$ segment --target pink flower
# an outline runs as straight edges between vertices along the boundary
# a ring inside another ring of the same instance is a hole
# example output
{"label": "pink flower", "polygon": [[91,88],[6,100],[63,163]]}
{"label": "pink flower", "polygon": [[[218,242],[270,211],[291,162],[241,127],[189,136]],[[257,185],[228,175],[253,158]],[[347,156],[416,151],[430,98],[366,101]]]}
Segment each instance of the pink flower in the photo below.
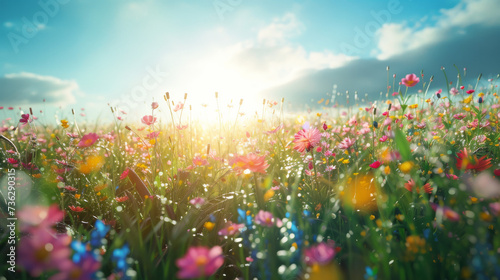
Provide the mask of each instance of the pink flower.
{"label": "pink flower", "polygon": [[355,139],[351,139],[347,137],[343,140],[342,140],[338,147],[341,149],[345,149],[344,150],[349,148],[355,144]]}
{"label": "pink flower", "polygon": [[312,265],[316,264],[323,265],[328,264],[334,257],[336,252],[334,247],[334,243],[328,244],[323,242],[318,244],[314,245],[309,248],[305,249],[304,254],[305,258],[304,258],[307,265]]}
{"label": "pink flower", "polygon": [[379,139],[380,142],[384,142],[388,140],[388,139],[387,135],[384,135],[380,138]]}
{"label": "pink flower", "polygon": [[493,215],[498,216],[500,215],[500,202],[494,202],[489,204],[490,209]]}
{"label": "pink flower", "polygon": [[204,199],[200,197],[197,197],[192,199],[188,202],[198,208],[202,206],[205,202],[205,199]]}
{"label": "pink flower", "polygon": [[146,135],[146,138],[149,139],[154,139],[159,138],[157,137],[161,134],[160,133],[159,131],[154,131]]}
{"label": "pink flower", "polygon": [[302,153],[305,151],[309,152],[309,151],[317,145],[318,145],[321,139],[321,133],[315,128],[307,128],[309,129],[305,129],[301,130],[295,134],[294,147],[294,149]]}
{"label": "pink flower", "polygon": [[274,226],[275,222],[275,218],[273,217],[272,213],[266,211],[260,210],[256,216],[255,217],[255,223],[259,225],[270,227]]}
{"label": "pink flower", "polygon": [[400,93],[397,92],[394,92],[393,91],[392,96],[396,96]]}
{"label": "pink flower", "polygon": [[63,269],[72,263],[70,259],[71,251],[68,245],[71,243],[71,237],[67,235],[56,237],[56,232],[53,230],[37,230],[31,233],[33,235],[23,237],[19,243],[19,246],[17,251],[19,255],[18,261],[20,265],[29,272],[32,276],[36,277],[40,276],[43,272],[58,269]]}
{"label": "pink flower", "polygon": [[475,92],[475,90],[471,89],[472,90],[467,90],[466,92],[467,94],[471,94]]}
{"label": "pink flower", "polygon": [[243,171],[248,169],[250,171],[256,173],[261,173],[265,174],[266,170],[269,166],[265,158],[265,155],[261,156],[251,153],[250,153],[245,156],[238,156],[235,160],[235,167],[234,165],[235,170],[239,173]]}
{"label": "pink flower", "polygon": [[453,119],[454,118],[458,120],[464,119],[466,116],[464,113],[461,113],[453,115]]}
{"label": "pink flower", "polygon": [[7,158],[7,162],[10,164],[14,164],[13,165],[18,163],[18,161],[16,159],[12,158]]}
{"label": "pink flower", "polygon": [[450,94],[454,96],[458,94],[459,92],[459,90],[454,87],[450,89]]}
{"label": "pink flower", "polygon": [[412,87],[414,86],[420,81],[418,77],[414,74],[407,74],[406,77],[401,79],[402,84],[403,84],[408,87]]}
{"label": "pink flower", "polygon": [[153,115],[145,115],[141,120],[142,123],[146,125],[151,125],[155,123],[157,119],[158,118],[151,116]]}
{"label": "pink flower", "polygon": [[200,156],[195,156],[192,161],[193,163],[193,165],[198,166],[205,166],[209,164],[208,161]]}
{"label": "pink flower", "polygon": [[224,258],[222,254],[222,249],[220,246],[216,246],[210,249],[207,247],[201,246],[199,247],[190,247],[185,255],[181,258],[176,261],[176,263],[180,270],[177,274],[177,277],[183,279],[191,279],[204,277],[208,277],[212,275],[222,266],[224,262]]}
{"label": "pink flower", "polygon": [[184,104],[181,102],[180,102],[176,104],[173,110],[175,112],[176,112],[183,109]]}
{"label": "pink flower", "polygon": [[159,106],[158,102],[152,102],[151,106],[153,110],[159,107]]}
{"label": "pink flower", "polygon": [[369,165],[370,167],[375,169],[380,167],[381,166],[381,162],[377,160],[378,161],[376,161]]}
{"label": "pink flower", "polygon": [[66,265],[60,268],[60,272],[52,276],[49,280],[56,280],[77,279],[81,280],[90,279],[95,279],[95,273],[100,269],[101,263],[88,253],[81,259],[79,263],[70,262]]}
{"label": "pink flower", "polygon": [[80,141],[77,146],[81,148],[83,148],[91,146],[99,139],[98,135],[95,133],[91,133],[84,135]]}
{"label": "pink flower", "polygon": [[235,224],[230,221],[226,226],[226,227],[222,229],[217,233],[222,236],[227,236],[234,235],[239,232],[240,229],[245,227],[245,225],[243,224]]}
{"label": "pink flower", "polygon": [[54,204],[49,207],[41,206],[27,206],[23,208],[17,214],[18,219],[21,221],[20,228],[21,231],[30,231],[36,229],[43,229],[50,230],[53,225],[57,222],[61,221],[64,216],[64,212],[60,210],[56,204]]}

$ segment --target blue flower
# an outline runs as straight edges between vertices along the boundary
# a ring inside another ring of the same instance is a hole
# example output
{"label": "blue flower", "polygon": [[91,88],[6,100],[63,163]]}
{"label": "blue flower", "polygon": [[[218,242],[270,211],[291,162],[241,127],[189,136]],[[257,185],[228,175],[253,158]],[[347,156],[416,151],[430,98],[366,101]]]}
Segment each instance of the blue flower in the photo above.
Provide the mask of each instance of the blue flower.
{"label": "blue flower", "polygon": [[97,220],[95,224],[94,230],[91,233],[91,238],[90,243],[92,247],[96,248],[101,246],[102,244],[102,240],[106,235],[110,229],[110,225],[105,225],[102,221],[98,220]]}
{"label": "blue flower", "polygon": [[127,270],[128,266],[126,259],[130,251],[128,244],[124,244],[122,248],[115,249],[112,254],[112,258],[113,262],[115,262],[116,266],[116,270],[124,272]]}
{"label": "blue flower", "polygon": [[365,272],[364,278],[367,280],[376,280],[377,278],[377,269],[374,269],[374,270],[368,266],[366,266],[365,268],[366,274]]}
{"label": "blue flower", "polygon": [[91,256],[95,258],[91,252],[87,250],[88,241],[84,243],[80,241],[73,241],[71,244],[71,248],[73,249],[74,253],[72,257],[73,262],[75,263],[79,263],[84,259],[89,256]]}

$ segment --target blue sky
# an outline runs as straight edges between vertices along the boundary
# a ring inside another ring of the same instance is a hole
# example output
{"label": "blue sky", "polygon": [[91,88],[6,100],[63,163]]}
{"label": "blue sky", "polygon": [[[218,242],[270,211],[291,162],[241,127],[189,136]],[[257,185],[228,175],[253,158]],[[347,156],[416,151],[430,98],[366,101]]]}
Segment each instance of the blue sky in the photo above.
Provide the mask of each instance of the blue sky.
{"label": "blue sky", "polygon": [[122,1],[44,0],[38,1],[18,0],[0,0],[0,106],[39,106],[44,98],[46,105],[61,106],[66,111],[70,108],[92,108],[92,113],[105,110],[108,103],[132,113],[148,107],[152,100],[159,100],[167,90],[179,101],[187,91],[192,105],[210,103],[216,90],[226,99],[245,98],[247,104],[266,96],[277,99],[281,96],[296,102],[322,97],[335,84],[342,90],[365,92],[372,96],[378,95],[380,88],[385,89],[385,65],[391,65],[391,72],[400,76],[425,69],[425,73],[440,75],[440,65],[453,70],[453,64],[468,68],[471,76],[483,72],[487,78],[500,72],[498,50],[500,46],[500,0],[390,1],[319,1],[307,0],[285,1],[237,0],[177,1]]}

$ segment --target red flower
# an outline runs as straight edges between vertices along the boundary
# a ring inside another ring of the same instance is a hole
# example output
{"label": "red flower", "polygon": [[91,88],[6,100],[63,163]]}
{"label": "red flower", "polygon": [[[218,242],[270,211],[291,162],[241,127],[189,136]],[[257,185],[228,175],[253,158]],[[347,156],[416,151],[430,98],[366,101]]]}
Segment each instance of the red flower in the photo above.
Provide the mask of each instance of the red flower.
{"label": "red flower", "polygon": [[467,90],[466,92],[467,94],[471,94],[475,92],[475,90],[471,89],[472,90]]}
{"label": "red flower", "polygon": [[381,166],[381,162],[377,160],[378,161],[376,161],[369,165],[370,167],[375,169],[380,167]]}
{"label": "red flower", "polygon": [[480,172],[486,170],[492,166],[491,162],[491,158],[489,159],[485,159],[486,155],[478,159],[475,155],[473,156],[469,155],[465,147],[461,152],[457,153],[457,160],[456,167],[459,169],[475,170],[476,172]]}
{"label": "red flower", "polygon": [[496,176],[500,176],[500,169],[495,169],[494,172],[495,177]]}
{"label": "red flower", "polygon": [[70,210],[74,211],[75,212],[80,212],[84,211],[84,208],[83,208],[79,206],[69,206]]}
{"label": "red flower", "polygon": [[121,180],[125,179],[128,175],[129,171],[128,167],[122,174],[121,173],[120,180]]}
{"label": "red flower", "polygon": [[304,129],[300,131],[295,134],[294,147],[294,149],[302,153],[305,151],[309,152],[312,148],[313,148],[319,143],[321,139],[321,135],[319,131],[315,128],[311,128],[307,129]]}

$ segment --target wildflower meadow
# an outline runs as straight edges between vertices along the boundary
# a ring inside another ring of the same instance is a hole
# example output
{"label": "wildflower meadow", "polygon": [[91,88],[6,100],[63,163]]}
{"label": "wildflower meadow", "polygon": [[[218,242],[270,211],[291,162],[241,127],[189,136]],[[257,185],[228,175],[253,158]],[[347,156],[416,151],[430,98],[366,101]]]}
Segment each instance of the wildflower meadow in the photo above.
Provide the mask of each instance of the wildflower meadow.
{"label": "wildflower meadow", "polygon": [[[388,73],[387,90],[376,100],[355,100],[343,105],[331,96],[312,102],[308,111],[287,111],[286,96],[279,100],[264,99],[252,112],[243,112],[244,99],[226,105],[215,92],[213,105],[199,105],[186,94],[177,99],[167,92],[162,100],[151,100],[146,104],[148,115],[136,115],[112,106],[95,121],[86,120],[82,115],[91,108],[62,109],[55,117],[34,106],[2,108],[0,179],[2,224],[0,242],[2,279],[364,279],[500,279],[500,148],[498,78],[473,77],[474,83],[466,83],[460,69],[456,80],[449,80],[442,68],[446,83],[436,84],[422,73]],[[213,121],[192,117],[194,111],[215,116]]]}

